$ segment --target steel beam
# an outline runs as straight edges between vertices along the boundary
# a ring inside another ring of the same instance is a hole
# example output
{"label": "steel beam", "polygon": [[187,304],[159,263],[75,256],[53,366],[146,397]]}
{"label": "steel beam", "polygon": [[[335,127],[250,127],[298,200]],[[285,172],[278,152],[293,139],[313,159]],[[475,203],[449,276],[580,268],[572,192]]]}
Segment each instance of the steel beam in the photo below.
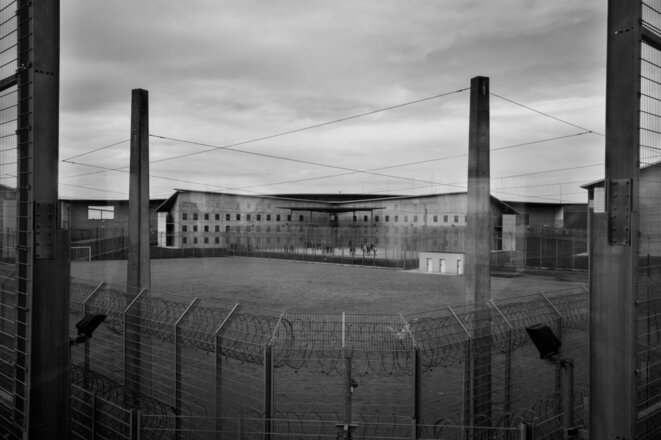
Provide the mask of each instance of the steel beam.
{"label": "steel beam", "polygon": [[[641,55],[641,1],[609,0],[607,52],[606,131],[606,188],[613,187],[612,182],[630,182],[632,198],[630,212],[625,217],[615,212],[616,205],[607,199],[606,213],[592,213],[590,253],[590,437],[597,439],[635,438],[636,413],[635,380],[635,337],[636,315],[635,305],[638,263],[638,194],[640,61]],[[620,236],[623,227],[629,229],[627,236]]]}

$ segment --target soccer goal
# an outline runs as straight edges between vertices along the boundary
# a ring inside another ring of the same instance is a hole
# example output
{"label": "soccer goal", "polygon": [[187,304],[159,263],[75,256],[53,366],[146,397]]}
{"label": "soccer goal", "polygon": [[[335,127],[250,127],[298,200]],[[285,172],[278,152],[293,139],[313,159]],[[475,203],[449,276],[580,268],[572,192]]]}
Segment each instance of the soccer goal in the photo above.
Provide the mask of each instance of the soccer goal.
{"label": "soccer goal", "polygon": [[72,246],[70,249],[70,261],[91,261],[92,259],[91,250],[91,246]]}

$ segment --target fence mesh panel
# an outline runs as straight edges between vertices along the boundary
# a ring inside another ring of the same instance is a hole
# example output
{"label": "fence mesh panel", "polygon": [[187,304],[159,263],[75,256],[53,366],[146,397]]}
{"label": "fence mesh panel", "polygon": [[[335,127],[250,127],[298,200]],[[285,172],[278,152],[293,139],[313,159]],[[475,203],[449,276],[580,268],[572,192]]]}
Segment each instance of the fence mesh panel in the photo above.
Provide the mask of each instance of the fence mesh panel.
{"label": "fence mesh panel", "polygon": [[[657,438],[661,433],[661,272],[661,236],[658,226],[661,222],[661,194],[658,190],[661,184],[661,177],[657,170],[661,161],[661,50],[641,41],[640,116],[640,175],[639,188],[640,230],[640,271],[638,275],[637,320],[636,347],[637,356],[636,367],[640,373],[636,375],[638,438],[643,439]],[[661,2],[657,0],[643,0],[642,5],[643,27],[661,37]]]}

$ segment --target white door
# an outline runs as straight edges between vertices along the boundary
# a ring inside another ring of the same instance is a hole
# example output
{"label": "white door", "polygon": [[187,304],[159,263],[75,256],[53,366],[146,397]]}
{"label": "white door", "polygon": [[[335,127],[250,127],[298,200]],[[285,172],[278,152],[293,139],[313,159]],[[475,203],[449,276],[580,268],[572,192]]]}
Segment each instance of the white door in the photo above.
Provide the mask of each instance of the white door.
{"label": "white door", "polygon": [[440,259],[439,262],[440,263],[439,266],[440,273],[446,273],[446,263],[445,259]]}
{"label": "white door", "polygon": [[463,262],[462,260],[458,260],[457,263],[457,274],[463,274]]}
{"label": "white door", "polygon": [[432,272],[433,270],[433,259],[431,258],[427,258],[427,270],[428,272]]}

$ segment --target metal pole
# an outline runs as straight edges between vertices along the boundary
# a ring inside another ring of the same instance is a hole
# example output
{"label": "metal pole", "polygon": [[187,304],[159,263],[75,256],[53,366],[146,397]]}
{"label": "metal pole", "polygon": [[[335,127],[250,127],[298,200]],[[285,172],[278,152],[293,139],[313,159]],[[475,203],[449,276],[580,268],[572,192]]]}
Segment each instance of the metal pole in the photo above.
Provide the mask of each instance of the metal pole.
{"label": "metal pole", "polygon": [[268,345],[264,347],[264,418],[265,440],[269,440],[271,437],[273,413],[273,369],[272,346]]}
{"label": "metal pole", "polygon": [[563,413],[562,417],[563,429],[563,440],[570,440],[575,438],[573,430],[575,429],[574,424],[574,364],[572,359],[563,359],[560,361],[562,369],[562,409]]}
{"label": "metal pole", "polygon": [[180,438],[181,432],[181,405],[182,401],[181,396],[181,362],[182,358],[181,347],[182,347],[180,331],[180,323],[188,314],[199,300],[196,296],[176,321],[173,326],[174,336],[174,362],[175,372],[173,380],[174,380],[174,401],[175,423],[175,439]]}
{"label": "metal pole", "polygon": [[69,403],[69,251],[68,234],[60,229],[57,212],[58,192],[59,132],[58,128],[59,100],[60,5],[58,0],[50,2],[37,2],[19,0],[13,8],[16,14],[17,69],[14,79],[6,78],[17,86],[16,169],[17,208],[16,309],[17,314],[16,325],[14,414],[16,423],[25,429],[25,438],[63,438],[68,435]]}
{"label": "metal pole", "polygon": [[[90,351],[89,340],[85,340],[84,349],[84,375],[83,382],[85,390],[89,390],[89,382],[90,360]],[[88,303],[105,284],[105,282],[101,282],[90,294],[83,302],[83,310],[85,316],[90,312],[88,308]]]}
{"label": "metal pole", "polygon": [[[215,400],[216,432],[217,433],[222,433],[222,421],[221,417],[223,416],[222,407],[222,356],[221,333],[223,329],[240,307],[240,303],[236,303],[234,306],[215,330],[214,335],[215,351],[214,355],[215,359],[215,372],[214,376]],[[223,436],[219,434],[219,438]]]}
{"label": "metal pole", "polygon": [[636,438],[636,426],[638,406],[636,395],[636,337],[637,317],[636,307],[637,289],[639,218],[638,186],[640,131],[640,112],[641,40],[643,39],[641,1],[608,0],[606,120],[606,145],[605,164],[606,212],[591,211],[592,218],[590,260],[590,380],[590,437],[595,439]]}

